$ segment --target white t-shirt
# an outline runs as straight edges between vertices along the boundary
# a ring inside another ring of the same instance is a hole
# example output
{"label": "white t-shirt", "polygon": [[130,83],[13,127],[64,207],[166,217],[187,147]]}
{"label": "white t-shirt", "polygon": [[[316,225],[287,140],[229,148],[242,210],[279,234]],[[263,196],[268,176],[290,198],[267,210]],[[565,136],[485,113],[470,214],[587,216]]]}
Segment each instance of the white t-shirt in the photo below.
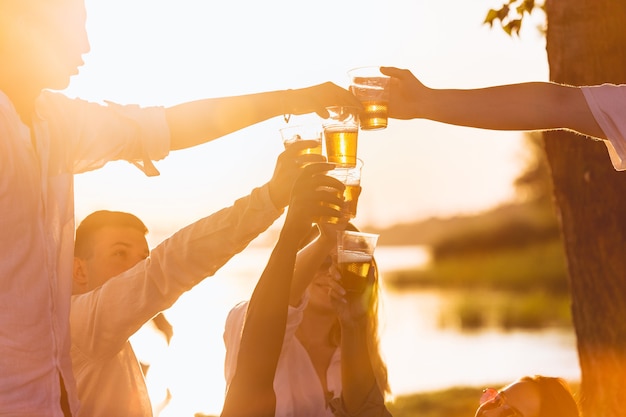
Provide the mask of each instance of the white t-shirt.
{"label": "white t-shirt", "polygon": [[[303,313],[309,298],[305,297],[301,305],[296,308],[289,306],[286,330],[274,380],[274,391],[276,395],[276,416],[283,417],[334,417],[333,411],[327,405],[331,399],[341,396],[341,367],[340,348],[336,349],[330,362],[327,372],[327,387],[323,387],[309,356],[306,350],[295,335],[297,329],[301,322]],[[225,374],[227,386],[232,382],[237,366],[237,359],[248,302],[242,302],[233,308],[229,313],[225,326],[224,340],[226,348],[225,367]],[[325,397],[327,391],[330,398]]]}
{"label": "white t-shirt", "polygon": [[594,117],[608,139],[604,141],[607,147],[612,164],[616,170],[626,170],[626,85],[604,84],[596,86],[591,86],[581,87],[588,105]]}

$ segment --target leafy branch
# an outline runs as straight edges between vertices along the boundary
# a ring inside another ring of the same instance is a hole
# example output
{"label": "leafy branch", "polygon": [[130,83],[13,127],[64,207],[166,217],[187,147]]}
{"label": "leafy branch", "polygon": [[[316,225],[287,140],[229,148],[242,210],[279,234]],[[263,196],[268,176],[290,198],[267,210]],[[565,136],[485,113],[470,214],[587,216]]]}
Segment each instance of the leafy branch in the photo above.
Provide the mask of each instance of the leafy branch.
{"label": "leafy branch", "polygon": [[535,0],[508,0],[508,2],[504,3],[500,9],[490,9],[487,14],[483,23],[493,27],[495,22],[499,21],[502,29],[510,36],[514,34],[519,36],[523,19],[530,14],[536,9],[540,9],[544,10],[545,6],[536,4]]}

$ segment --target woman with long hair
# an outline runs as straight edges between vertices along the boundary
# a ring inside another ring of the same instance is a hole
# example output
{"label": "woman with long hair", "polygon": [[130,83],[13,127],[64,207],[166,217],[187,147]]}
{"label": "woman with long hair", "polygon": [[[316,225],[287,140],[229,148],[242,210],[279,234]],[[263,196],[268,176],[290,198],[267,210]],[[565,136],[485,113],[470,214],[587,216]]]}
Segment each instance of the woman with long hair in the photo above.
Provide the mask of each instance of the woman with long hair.
{"label": "woman with long hair", "polygon": [[[385,397],[389,392],[386,367],[380,353],[378,334],[378,275],[376,265],[372,262],[366,285],[359,291],[348,291],[341,285],[341,278],[333,255],[336,250],[336,232],[344,228],[357,230],[344,222],[339,224],[323,224],[313,227],[310,235],[303,243],[296,260],[290,290],[287,319],[281,351],[273,381],[273,388],[276,398],[276,416],[322,417],[327,416],[389,416],[385,403]],[[242,302],[232,309],[227,319],[224,338],[226,346],[226,363],[225,368],[228,387],[231,383],[241,359],[238,355],[242,331],[247,320],[248,302]],[[263,361],[263,357],[257,357],[257,361]]]}

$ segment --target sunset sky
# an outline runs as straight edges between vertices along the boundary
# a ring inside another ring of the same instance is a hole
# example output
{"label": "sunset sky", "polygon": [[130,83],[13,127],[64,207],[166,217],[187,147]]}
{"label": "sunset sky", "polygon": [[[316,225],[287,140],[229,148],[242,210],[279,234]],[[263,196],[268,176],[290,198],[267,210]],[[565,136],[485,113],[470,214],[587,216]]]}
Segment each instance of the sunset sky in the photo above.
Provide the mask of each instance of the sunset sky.
{"label": "sunset sky", "polygon": [[[87,0],[89,33],[92,50],[85,58],[85,64],[66,93],[89,100],[166,106],[193,99],[308,86],[330,80],[347,88],[346,70],[362,65],[387,65],[409,68],[429,86],[462,88],[512,82],[548,79],[544,40],[530,21],[520,38],[510,38],[500,31],[481,24],[488,9],[499,5],[499,0],[392,0],[380,3],[369,0],[325,0],[297,3],[284,0],[253,1],[159,0]],[[524,164],[519,132],[495,132],[449,126],[424,120],[404,121],[392,120],[386,131],[360,132],[359,155],[365,162],[357,224],[382,226],[437,215],[443,216],[482,210],[513,196],[511,182]],[[149,179],[127,163],[112,163],[100,170],[76,177],[76,206],[78,222],[91,211],[103,208],[130,211],[140,216],[152,231],[151,236],[157,242],[181,226],[225,206],[269,179],[282,145],[278,129],[286,125],[280,116],[191,150],[177,151],[156,164],[162,176]]]}

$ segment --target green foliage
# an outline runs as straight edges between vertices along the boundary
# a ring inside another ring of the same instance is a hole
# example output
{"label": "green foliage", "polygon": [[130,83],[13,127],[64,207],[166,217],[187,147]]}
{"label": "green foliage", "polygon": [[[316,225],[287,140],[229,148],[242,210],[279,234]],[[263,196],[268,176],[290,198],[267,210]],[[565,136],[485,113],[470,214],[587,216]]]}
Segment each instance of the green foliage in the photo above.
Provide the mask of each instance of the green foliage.
{"label": "green foliage", "polygon": [[569,286],[564,252],[560,239],[554,239],[518,247],[507,247],[483,252],[465,251],[457,256],[435,261],[425,269],[404,270],[386,273],[384,277],[385,284],[390,290],[423,289],[441,289],[449,301],[441,314],[440,323],[445,327],[453,326],[463,330],[474,330],[490,326],[508,330],[515,328],[538,329],[550,326],[572,327]]}
{"label": "green foliage", "polygon": [[[474,416],[479,404],[479,399],[485,387],[453,387],[453,388],[437,391],[419,393],[406,396],[401,396],[397,398],[393,402],[388,404],[387,408],[394,417],[470,417]],[[567,381],[570,387],[576,397],[580,391],[580,383],[577,381]],[[506,381],[492,386],[498,389],[507,385],[513,381]]]}
{"label": "green foliage", "polygon": [[572,321],[570,303],[570,298],[568,294],[551,295],[541,291],[537,291],[530,293],[519,293],[507,291],[475,290],[443,293],[450,300],[440,313],[440,326],[445,327],[454,327],[462,331],[473,331],[487,327],[498,328],[506,331],[514,329],[522,329],[535,330],[549,327],[572,328]]}
{"label": "green foliage", "polygon": [[530,292],[539,289],[551,294],[567,294],[569,290],[564,251],[560,240],[551,240],[518,248],[509,248],[478,253],[474,252],[464,254],[454,258],[449,257],[435,262],[423,269],[402,270],[386,273],[384,282],[392,289],[420,288],[467,289],[485,289]]}
{"label": "green foliage", "polygon": [[499,21],[502,29],[510,36],[514,34],[519,36],[519,35],[524,17],[532,13],[537,8],[542,8],[542,6],[537,6],[534,0],[509,0],[499,9],[490,9],[487,14],[483,23],[493,27],[494,22]]}

